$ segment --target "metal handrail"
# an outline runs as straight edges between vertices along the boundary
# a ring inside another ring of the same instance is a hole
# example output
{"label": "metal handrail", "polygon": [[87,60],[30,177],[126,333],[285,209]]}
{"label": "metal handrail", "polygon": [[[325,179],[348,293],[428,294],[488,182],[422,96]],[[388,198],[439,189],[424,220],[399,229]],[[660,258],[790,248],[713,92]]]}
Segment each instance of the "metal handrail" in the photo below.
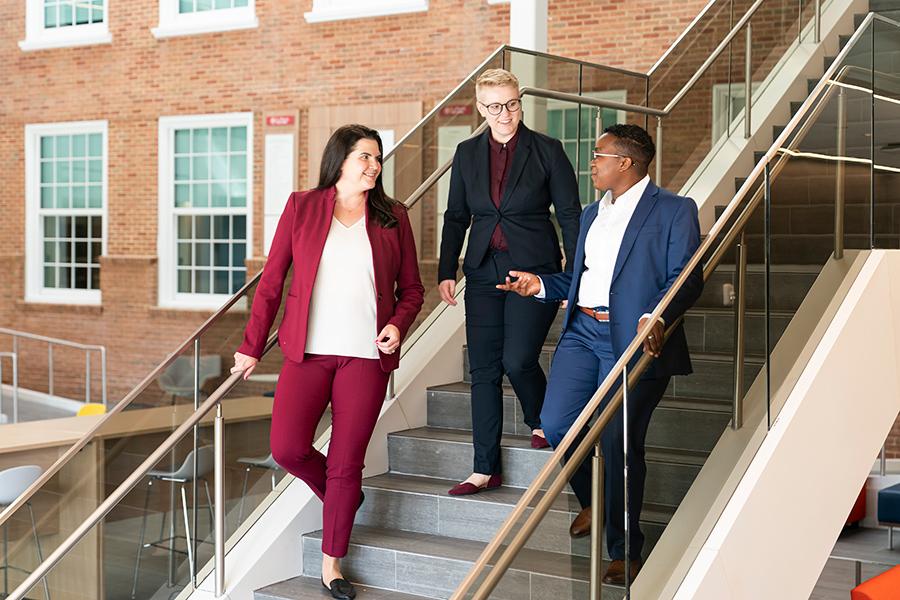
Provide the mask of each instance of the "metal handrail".
{"label": "metal handrail", "polygon": [[107,406],[107,353],[104,345],[86,344],[7,328],[0,328],[0,335],[12,336],[12,352],[18,355],[18,339],[24,339],[48,343],[48,392],[49,396],[54,396],[54,373],[53,350],[54,346],[68,347],[84,351],[86,368],[85,375],[85,403],[90,403],[91,383],[91,352],[99,352],[101,363],[101,396],[103,405]]}
{"label": "metal handrail", "polygon": [[[873,20],[881,20],[899,27],[898,23],[874,13],[869,13],[785,128],[747,178],[676,279],[667,291],[621,356],[533,481],[452,596],[450,600],[459,600],[464,597],[493,557],[554,472],[575,440],[586,427],[599,408],[602,400],[618,382],[631,356],[635,355],[659,318],[692,273],[700,264],[733,217],[737,214],[743,200],[781,150],[785,142],[812,108],[817,105],[824,88],[829,85],[838,68]],[[622,391],[621,386],[599,416],[531,512],[490,570],[472,597],[476,600],[485,600],[497,584],[575,471],[596,443],[602,431],[621,405]],[[634,368],[629,369],[628,384],[636,381],[651,360],[650,354],[643,354]],[[740,232],[734,228],[741,224],[736,222],[730,229],[726,239]],[[714,266],[708,263],[704,269],[704,279],[708,276]],[[666,339],[680,322],[680,319],[666,330]]]}
{"label": "metal handrail", "polygon": [[12,400],[13,404],[12,423],[18,423],[18,358],[16,352],[0,352],[0,414],[2,414],[3,394],[3,367],[2,358],[10,358],[12,365]]}

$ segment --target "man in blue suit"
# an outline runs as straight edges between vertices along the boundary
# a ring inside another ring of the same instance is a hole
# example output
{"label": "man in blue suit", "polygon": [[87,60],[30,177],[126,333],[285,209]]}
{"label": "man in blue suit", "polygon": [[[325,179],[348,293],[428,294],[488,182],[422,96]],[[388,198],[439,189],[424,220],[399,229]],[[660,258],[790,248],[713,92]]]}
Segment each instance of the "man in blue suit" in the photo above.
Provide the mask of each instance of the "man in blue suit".
{"label": "man in blue suit", "polygon": [[[547,301],[568,300],[562,333],[553,360],[541,418],[547,440],[556,447],[685,266],[698,247],[700,239],[697,209],[694,201],[658,187],[648,178],[648,167],[655,154],[654,143],[643,127],[624,124],[611,126],[597,139],[590,168],[594,187],[607,193],[583,211],[573,271],[544,275],[515,271],[498,288]],[[690,275],[644,341],[643,350],[655,359],[628,396],[629,436],[629,549],[632,581],[640,568],[643,539],[639,523],[646,472],[644,444],[652,412],[662,397],[672,376],[692,373],[684,330],[679,324],[663,347],[664,325],[674,323],[698,299],[703,287],[702,271],[699,267]],[[604,502],[608,552],[613,561],[602,579],[608,583],[625,583],[623,419],[621,409],[602,433],[601,443],[605,460]],[[573,538],[589,534],[591,518],[591,464],[587,459],[569,481],[583,509],[569,528]],[[639,359],[640,351],[630,358],[631,366]]]}

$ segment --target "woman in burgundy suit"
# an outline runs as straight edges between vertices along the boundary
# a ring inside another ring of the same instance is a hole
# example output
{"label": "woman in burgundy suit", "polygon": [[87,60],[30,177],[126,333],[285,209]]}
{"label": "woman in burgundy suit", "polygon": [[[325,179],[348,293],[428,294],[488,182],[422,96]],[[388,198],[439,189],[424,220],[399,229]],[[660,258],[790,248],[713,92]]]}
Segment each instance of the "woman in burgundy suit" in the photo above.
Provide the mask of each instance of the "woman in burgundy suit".
{"label": "woman in burgundy suit", "polygon": [[[334,132],[324,150],[318,186],[313,190],[291,194],[281,218],[253,301],[250,319],[231,372],[243,371],[245,380],[256,367],[280,303],[287,270],[293,263],[294,271],[277,337],[285,358],[276,389],[271,428],[271,447],[274,458],[284,469],[306,482],[323,502],[322,582],[335,598],[354,598],[357,592],[342,576],[339,559],[346,554],[355,513],[362,501],[361,480],[366,449],[383,403],[390,372],[398,367],[400,343],[423,304],[424,290],[419,275],[415,244],[405,207],[385,195],[381,179],[382,143],[377,131],[361,125],[347,125]],[[332,433],[327,458],[312,447],[316,427],[329,403],[332,411]]]}

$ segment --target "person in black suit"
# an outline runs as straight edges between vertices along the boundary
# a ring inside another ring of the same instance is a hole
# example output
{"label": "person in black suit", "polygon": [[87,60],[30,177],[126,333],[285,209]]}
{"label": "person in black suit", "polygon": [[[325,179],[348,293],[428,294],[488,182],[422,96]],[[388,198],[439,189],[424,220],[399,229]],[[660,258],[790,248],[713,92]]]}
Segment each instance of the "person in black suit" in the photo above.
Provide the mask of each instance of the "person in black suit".
{"label": "person in black suit", "polygon": [[562,233],[568,266],[572,263],[578,234],[581,210],[575,173],[559,141],[528,129],[521,121],[522,108],[517,77],[502,69],[489,69],[476,80],[477,107],[490,130],[459,144],[453,160],[447,210],[444,215],[438,272],[440,295],[445,302],[455,306],[457,268],[467,229],[471,228],[463,268],[466,279],[465,300],[467,341],[471,379],[474,473],[448,492],[452,495],[466,495],[501,486],[500,445],[502,430],[502,377],[506,373],[520,402],[525,423],[532,431],[531,446],[537,448],[548,447],[541,427],[540,416],[547,380],[539,362],[540,352],[558,309],[558,303],[541,303],[497,290],[495,286],[504,282],[509,271],[554,272],[561,270],[561,253],[557,234],[549,215],[552,203]]}

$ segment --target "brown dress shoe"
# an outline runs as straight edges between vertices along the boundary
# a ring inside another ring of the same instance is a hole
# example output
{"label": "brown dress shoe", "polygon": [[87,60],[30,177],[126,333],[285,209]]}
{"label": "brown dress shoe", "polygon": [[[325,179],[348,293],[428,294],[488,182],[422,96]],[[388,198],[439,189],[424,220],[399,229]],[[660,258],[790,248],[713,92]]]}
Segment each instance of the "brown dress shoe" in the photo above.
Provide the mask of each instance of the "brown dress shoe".
{"label": "brown dress shoe", "polygon": [[[625,585],[625,564],[624,560],[613,560],[610,564],[602,578],[603,583],[617,585]],[[630,582],[633,583],[641,567],[641,561],[633,558],[630,562]]]}
{"label": "brown dress shoe", "polygon": [[578,538],[589,535],[591,531],[591,520],[592,510],[590,506],[581,510],[580,512],[572,522],[569,531],[571,537]]}

